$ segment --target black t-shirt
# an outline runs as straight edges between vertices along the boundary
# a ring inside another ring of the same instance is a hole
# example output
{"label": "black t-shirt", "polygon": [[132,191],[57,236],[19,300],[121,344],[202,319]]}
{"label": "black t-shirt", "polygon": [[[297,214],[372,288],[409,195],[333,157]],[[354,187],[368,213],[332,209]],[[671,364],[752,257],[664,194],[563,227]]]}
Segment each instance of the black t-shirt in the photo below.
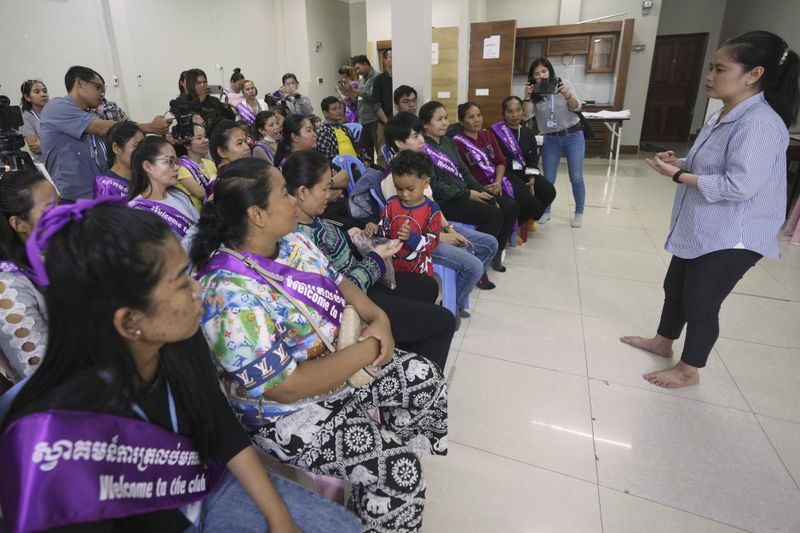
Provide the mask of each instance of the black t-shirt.
{"label": "black t-shirt", "polygon": [[379,103],[388,120],[393,116],[393,81],[391,76],[388,73],[384,72],[375,77],[373,84],[372,99],[374,102]]}
{"label": "black t-shirt", "polygon": [[[526,159],[526,166],[529,168],[538,168],[539,162],[539,157],[538,146],[534,134],[529,128],[523,126],[517,130],[511,129],[512,133],[517,137],[522,153]],[[510,149],[506,146],[501,137],[496,134],[493,129],[490,129],[497,139],[500,147],[507,161],[506,169],[506,173],[519,178],[524,181],[528,181],[528,177],[525,174],[524,169],[514,170],[512,166],[513,155]]]}
{"label": "black t-shirt", "polygon": [[[174,509],[147,513],[123,518],[71,525],[46,530],[61,533],[118,533],[154,531],[163,532],[181,532],[191,525],[180,510]],[[89,391],[89,402],[109,406],[104,412],[129,418],[140,419],[130,407],[130,403],[119,394],[111,390],[109,385],[93,372],[87,372],[67,382],[25,409],[25,414],[60,408],[70,408],[69,402],[64,406],[64,390],[75,390],[74,386],[79,385],[83,391]],[[219,461],[226,463],[251,443],[249,437],[238,421],[226,399],[219,388],[207,392],[212,397],[214,409],[220,421],[218,437]],[[149,388],[137,399],[137,403],[145,413],[151,423],[172,431],[172,427],[165,379],[160,373]],[[190,430],[186,409],[176,402],[176,411],[179,433],[187,436]]]}

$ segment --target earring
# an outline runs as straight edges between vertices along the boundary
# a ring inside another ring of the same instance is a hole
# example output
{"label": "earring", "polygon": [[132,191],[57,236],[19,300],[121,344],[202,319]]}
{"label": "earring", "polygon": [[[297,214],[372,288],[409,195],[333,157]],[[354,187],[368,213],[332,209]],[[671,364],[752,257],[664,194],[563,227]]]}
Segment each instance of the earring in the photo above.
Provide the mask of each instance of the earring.
{"label": "earring", "polygon": [[137,337],[141,336],[142,332],[140,329],[136,329],[135,331],[134,329],[133,335]]}

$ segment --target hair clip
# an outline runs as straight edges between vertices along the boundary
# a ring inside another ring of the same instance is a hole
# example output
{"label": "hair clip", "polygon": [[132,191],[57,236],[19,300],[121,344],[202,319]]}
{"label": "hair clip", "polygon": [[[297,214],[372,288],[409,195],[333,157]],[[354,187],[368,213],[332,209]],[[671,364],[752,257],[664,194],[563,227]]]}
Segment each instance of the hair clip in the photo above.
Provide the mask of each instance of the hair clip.
{"label": "hair clip", "polygon": [[47,249],[47,245],[50,238],[70,222],[83,220],[85,211],[103,203],[125,203],[125,197],[102,197],[95,199],[82,199],[73,204],[54,207],[43,214],[26,243],[26,251],[31,267],[31,275],[40,287],[49,286],[49,280],[47,276],[43,261],[43,252]]}
{"label": "hair clip", "polygon": [[787,58],[789,49],[788,50],[788,46],[784,51],[778,63],[778,65],[783,65],[785,62]]}

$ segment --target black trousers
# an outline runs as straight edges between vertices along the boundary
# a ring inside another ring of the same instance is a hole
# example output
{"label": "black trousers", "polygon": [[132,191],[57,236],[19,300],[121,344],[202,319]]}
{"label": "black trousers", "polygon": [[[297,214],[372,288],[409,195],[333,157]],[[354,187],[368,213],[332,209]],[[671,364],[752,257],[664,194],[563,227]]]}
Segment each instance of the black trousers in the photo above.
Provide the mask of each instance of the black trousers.
{"label": "black trousers", "polygon": [[396,272],[397,288],[391,291],[379,282],[372,286],[367,293],[371,300],[386,313],[390,320],[392,332],[398,347],[425,357],[438,365],[440,370],[444,370],[456,324],[454,316],[445,308],[434,303],[438,295],[438,286],[434,278],[421,274]]}
{"label": "black trousers", "polygon": [[503,195],[497,197],[490,203],[479,200],[473,200],[467,199],[446,201],[439,204],[447,220],[476,225],[476,230],[496,237],[498,241],[498,254],[504,249],[513,231],[514,225],[519,216],[520,208],[516,201]]}
{"label": "black trousers", "polygon": [[546,209],[554,200],[556,196],[556,191],[554,185],[541,176],[534,180],[533,193],[527,180],[524,181],[517,176],[509,175],[505,175],[511,184],[514,191],[515,200],[519,205],[520,209],[519,218],[519,222],[523,223],[529,220],[538,220],[544,213]]}
{"label": "black trousers", "polygon": [[722,303],[745,273],[763,256],[750,250],[738,249],[727,249],[714,252],[692,259],[683,259],[673,256],[664,281],[665,298],[657,334],[672,340],[679,338],[685,323],[687,330],[681,361],[694,367],[701,368],[705,366],[709,355],[719,335],[719,312]]}

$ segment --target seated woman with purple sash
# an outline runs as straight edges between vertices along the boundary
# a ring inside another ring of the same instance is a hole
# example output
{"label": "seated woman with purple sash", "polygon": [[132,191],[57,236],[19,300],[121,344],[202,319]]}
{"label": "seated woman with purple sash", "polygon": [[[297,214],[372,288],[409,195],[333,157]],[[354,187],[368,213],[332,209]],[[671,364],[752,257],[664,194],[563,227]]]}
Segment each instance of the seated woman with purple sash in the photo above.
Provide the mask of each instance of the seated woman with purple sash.
{"label": "seated woman with purple sash", "polygon": [[247,143],[247,137],[243,130],[234,121],[228,120],[222,120],[212,131],[209,144],[209,152],[215,163],[218,170],[230,163],[239,159],[250,157],[250,148]]}
{"label": "seated woman with purple sash", "polygon": [[555,187],[548,180],[544,179],[539,169],[539,153],[536,139],[531,129],[523,125],[523,102],[518,96],[508,96],[502,102],[503,119],[490,127],[506,160],[505,175],[511,180],[512,186],[516,182],[527,183],[534,196],[521,198],[520,202],[526,202],[527,206],[523,206],[533,220],[538,220],[554,200],[556,196]]}
{"label": "seated woman with purple sash", "polygon": [[272,111],[262,111],[256,115],[255,122],[253,126],[253,137],[257,141],[251,152],[252,157],[264,160],[273,163],[278,146],[278,141],[281,137],[281,125],[280,116]]}
{"label": "seated woman with purple sash", "polygon": [[[220,172],[213,201],[205,203],[190,257],[199,271],[204,314],[200,322],[232,405],[261,448],[282,461],[314,473],[346,479],[353,483],[349,506],[359,516],[366,532],[416,532],[421,528],[425,486],[418,453],[447,454],[447,387],[437,366],[416,354],[395,349],[388,317],[353,282],[333,271],[327,258],[306,236],[296,230],[295,203],[278,169],[261,160],[253,159],[234,162]],[[336,350],[345,304],[351,305],[367,326],[360,332],[346,330],[354,343]],[[364,367],[372,367],[376,377],[371,383],[353,387],[346,380]],[[378,407],[382,421],[375,421],[367,411]]]}
{"label": "seated woman with purple sash", "polygon": [[104,175],[94,177],[93,198],[105,196],[127,197],[129,191],[131,176],[131,156],[133,152],[145,136],[136,123],[127,120],[114,124],[108,131],[105,138],[107,161],[109,169]]}
{"label": "seated woman with purple sash", "polygon": [[199,214],[186,194],[177,189],[179,164],[174,147],[161,137],[149,136],[137,148],[132,155],[133,178],[128,197],[130,207],[153,212],[163,219],[187,248],[191,237],[190,231],[199,218]]}
{"label": "seated woman with purple sash", "polygon": [[44,298],[30,277],[30,267],[25,250],[25,244],[43,213],[58,204],[58,196],[55,189],[45,177],[37,171],[31,169],[5,173],[0,181],[0,374],[13,384],[32,374],[41,362],[47,341],[47,314]]}
{"label": "seated woman with purple sash", "polygon": [[178,183],[175,187],[188,196],[195,208],[199,211],[203,202],[213,189],[213,181],[216,177],[217,169],[213,161],[206,157],[209,151],[209,140],[203,125],[194,124],[194,136],[183,141],[181,148],[185,153],[179,158]]}
{"label": "seated woman with purple sash", "polygon": [[243,89],[244,100],[236,105],[236,113],[240,119],[244,121],[250,126],[254,125],[257,114],[265,109],[257,99],[258,92],[253,82],[249,80],[244,80]]}
{"label": "seated woman with purple sash", "polygon": [[542,207],[540,202],[535,199],[527,182],[507,172],[508,167],[512,165],[506,158],[495,136],[487,130],[483,129],[483,119],[480,107],[472,101],[458,105],[458,117],[462,130],[453,137],[460,155],[468,166],[471,173],[491,193],[496,196],[502,195],[516,203],[519,210],[519,224],[525,223],[529,220],[537,220],[543,213],[546,206]]}
{"label": "seated woman with purple sash", "polygon": [[460,156],[453,140],[446,136],[449,124],[446,108],[440,102],[432,101],[423,105],[418,112],[425,129],[425,143],[424,151],[431,157],[434,167],[431,184],[435,199],[448,220],[474,225],[478,231],[494,236],[498,242],[498,250],[491,264],[495,271],[503,272],[507,269],[502,264],[502,256],[519,214],[519,209],[514,201],[501,195],[495,196],[487,190],[478,182]]}
{"label": "seated woman with purple sash", "polygon": [[50,319],[47,353],[37,373],[11,390],[0,400],[0,454],[0,503],[6,525],[15,531],[102,532],[137,531],[181,532],[280,531],[358,531],[358,521],[344,510],[282,478],[267,475],[256,452],[222,394],[198,323],[202,310],[197,282],[189,276],[187,259],[172,231],[160,218],[148,212],[126,208],[117,198],[103,198],[50,209],[41,219],[26,247],[37,285],[45,287]]}

